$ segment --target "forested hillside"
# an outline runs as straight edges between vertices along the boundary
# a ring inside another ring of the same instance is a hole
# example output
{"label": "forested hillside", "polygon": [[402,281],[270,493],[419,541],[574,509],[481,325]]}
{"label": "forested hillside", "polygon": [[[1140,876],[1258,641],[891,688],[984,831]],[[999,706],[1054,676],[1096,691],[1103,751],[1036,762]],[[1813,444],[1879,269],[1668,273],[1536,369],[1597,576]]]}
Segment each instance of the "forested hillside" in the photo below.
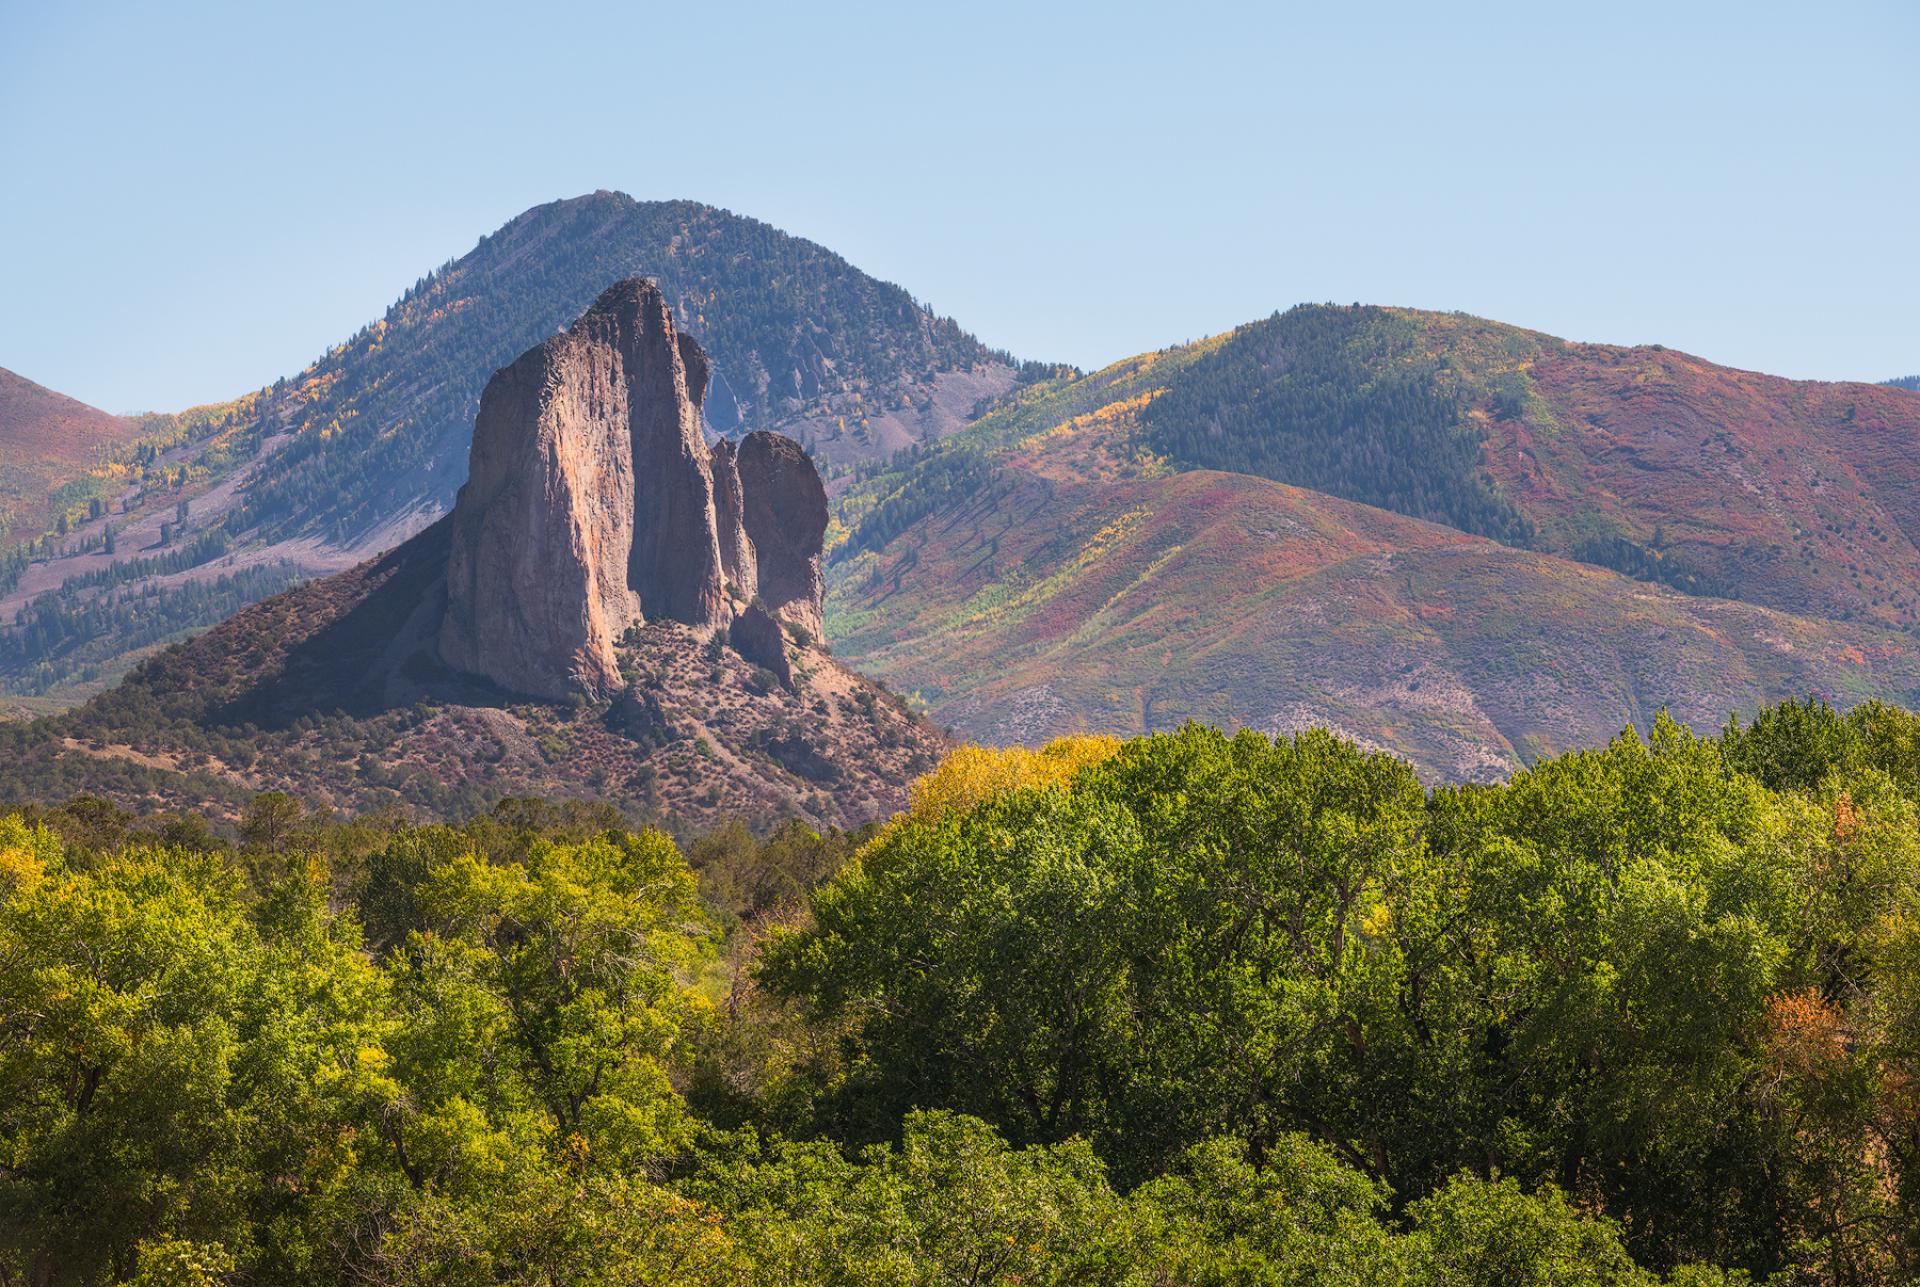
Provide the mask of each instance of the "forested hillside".
{"label": "forested hillside", "polygon": [[1133,742],[1081,738],[1030,751],[960,751],[917,787],[908,812],[855,834],[721,827],[680,847],[600,806],[512,801],[457,827],[329,819],[280,794],[257,797],[233,829],[187,814],[128,814],[94,799],[0,816],[0,1281],[27,1283],[539,1284],[1225,1287],[1261,1283],[1550,1287],[1914,1282],[1920,1266],[1920,719],[1883,706],[1841,715],[1809,703],[1781,706],[1705,740],[1672,723],[1535,766],[1503,786],[1425,790],[1403,763],[1318,731],[1277,740],[1197,726]]}
{"label": "forested hillside", "polygon": [[1657,345],[1633,348],[1577,343],[1467,316],[1356,306],[1304,306],[1242,328],[1168,387],[1144,412],[1145,442],[1178,465],[1257,474],[1589,562],[1694,593],[1739,598],[1800,613],[1916,628],[1920,612],[1920,397],[1887,386],[1798,382],[1725,368]]}
{"label": "forested hillside", "polygon": [[[1815,617],[1920,629],[1920,393],[1887,385],[1802,383],[1725,368],[1658,346],[1631,348],[1576,343],[1468,316],[1360,306],[1302,306],[1193,346],[1143,356],[1111,369],[1154,369],[1128,385],[1142,401],[1129,415],[1130,451],[1154,455],[1172,469],[1213,469],[1253,475],[1439,522],[1518,547],[1539,549],[1695,594],[1739,599]],[[979,480],[982,460],[1004,447],[1008,434],[986,431],[906,458],[849,497],[850,514],[879,511],[855,549],[898,532],[903,515],[923,513],[959,479]],[[998,417],[1031,436],[1105,401],[1105,371]],[[1061,409],[1052,425],[1036,423],[1037,411]]]}
{"label": "forested hillside", "polygon": [[1534,527],[1485,473],[1481,435],[1467,414],[1485,392],[1458,378],[1444,352],[1432,351],[1416,322],[1384,308],[1301,307],[1243,328],[1183,370],[1143,411],[1143,441],[1176,465],[1251,474],[1354,500],[1520,545],[1530,542]]}
{"label": "forested hillside", "polygon": [[[298,578],[335,572],[391,547],[444,512],[464,478],[479,393],[493,371],[575,318],[610,282],[637,273],[657,278],[685,329],[701,341],[714,363],[706,414],[722,433],[779,426],[805,441],[828,473],[951,431],[1016,383],[1013,362],[920,306],[903,290],[865,275],[829,250],[756,221],[693,202],[642,202],[606,191],[529,210],[413,286],[377,320],[299,373],[229,404],[125,424],[133,444],[116,455],[66,434],[70,478],[46,511],[21,509],[0,559],[0,693],[82,696],[122,673],[144,645],[177,639]],[[0,460],[0,491],[36,492],[52,475],[27,469],[11,449]],[[168,570],[136,573],[136,565],[165,557]],[[0,381],[0,431],[13,403]],[[29,629],[7,632],[17,614]],[[187,548],[201,557],[176,567]]]}
{"label": "forested hillside", "polygon": [[[934,716],[975,741],[1024,742],[1075,731],[1129,734],[1171,729],[1189,717],[1283,733],[1318,724],[1408,757],[1425,773],[1454,780],[1499,776],[1536,757],[1596,742],[1668,705],[1692,720],[1755,708],[1785,693],[1815,692],[1844,705],[1873,698],[1907,701],[1920,691],[1920,649],[1909,636],[1864,622],[1838,622],[1676,591],[1594,566],[1248,475],[1181,467],[1154,418],[1178,398],[1191,414],[1246,357],[1243,331],[1031,388],[956,436],[871,472],[841,503],[847,536],[830,571],[828,635],[857,668],[927,701]],[[1319,468],[1352,443],[1331,430],[1296,457]],[[1226,458],[1237,436],[1199,437],[1223,465],[1272,463]],[[1484,498],[1483,479],[1450,492],[1437,483],[1426,497]],[[1323,426],[1365,409],[1361,399],[1327,414]]]}

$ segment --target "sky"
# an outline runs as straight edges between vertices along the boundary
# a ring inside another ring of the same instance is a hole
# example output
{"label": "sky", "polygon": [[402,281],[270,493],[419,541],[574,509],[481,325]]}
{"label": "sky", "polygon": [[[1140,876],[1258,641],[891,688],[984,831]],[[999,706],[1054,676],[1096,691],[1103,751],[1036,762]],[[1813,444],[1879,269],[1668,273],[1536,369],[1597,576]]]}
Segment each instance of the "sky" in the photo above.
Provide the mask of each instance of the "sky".
{"label": "sky", "polygon": [[1089,366],[1226,329],[1302,301],[1359,301],[1464,310],[1576,339],[1675,346],[1730,365],[1813,379],[1883,379],[1920,370],[1920,86],[1917,0],[1549,5],[1350,0],[1346,3],[740,3],[238,3],[0,0],[0,365],[111,411],[170,409],[231,397],[295,371],[372,319],[416,279],[529,206],[602,188],[717,204],[822,243],[1019,356]]}

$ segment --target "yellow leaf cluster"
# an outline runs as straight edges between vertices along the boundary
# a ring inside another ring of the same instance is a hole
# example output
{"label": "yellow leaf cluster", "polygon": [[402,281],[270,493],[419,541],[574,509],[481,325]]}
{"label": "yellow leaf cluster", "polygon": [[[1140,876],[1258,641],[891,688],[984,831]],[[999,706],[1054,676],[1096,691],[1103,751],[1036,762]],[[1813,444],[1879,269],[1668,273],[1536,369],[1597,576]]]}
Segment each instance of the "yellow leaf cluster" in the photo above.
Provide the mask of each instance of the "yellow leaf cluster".
{"label": "yellow leaf cluster", "polygon": [[1155,387],[1134,396],[1108,403],[1092,411],[1075,416],[1022,440],[1020,446],[1027,447],[1053,439],[1067,437],[1084,430],[1107,428],[1136,417],[1157,397],[1166,392],[1165,388]]}
{"label": "yellow leaf cluster", "polygon": [[969,809],[991,798],[1024,787],[1047,785],[1065,786],[1084,768],[1109,758],[1120,748],[1121,740],[1110,736],[1071,736],[1059,738],[1038,749],[1022,747],[994,748],[967,746],[954,751],[935,770],[916,781],[910,790],[909,815],[920,818]]}
{"label": "yellow leaf cluster", "polygon": [[24,847],[9,846],[0,848],[0,895],[5,895],[17,890],[28,888],[37,883],[44,874],[44,866],[36,855]]}

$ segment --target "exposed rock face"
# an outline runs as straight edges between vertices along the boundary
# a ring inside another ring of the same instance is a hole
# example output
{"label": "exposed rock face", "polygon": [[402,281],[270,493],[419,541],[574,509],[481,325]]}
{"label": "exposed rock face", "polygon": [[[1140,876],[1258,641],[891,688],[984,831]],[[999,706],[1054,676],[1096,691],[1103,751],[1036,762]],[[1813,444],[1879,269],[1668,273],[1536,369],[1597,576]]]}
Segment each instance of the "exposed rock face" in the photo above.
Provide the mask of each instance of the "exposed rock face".
{"label": "exposed rock face", "polygon": [[640,616],[639,599],[628,583],[635,504],[632,450],[625,421],[630,392],[616,352],[610,345],[585,343],[578,328],[528,352],[490,379],[482,397],[470,459],[470,475],[456,502],[448,567],[448,610],[440,632],[440,655],[452,666],[489,677],[508,689],[546,696],[604,689],[618,676],[613,641]]}
{"label": "exposed rock face", "polygon": [[750,602],[757,592],[757,573],[753,548],[745,534],[743,514],[744,502],[741,482],[736,465],[735,445],[731,440],[721,439],[712,446],[711,453],[719,540],[723,570],[728,580],[729,592],[736,599]]}
{"label": "exposed rock face", "polygon": [[780,619],[804,626],[817,636],[821,630],[821,604],[824,584],[820,558],[829,516],[826,495],[819,473],[798,443],[781,435],[763,431],[747,435],[738,446],[737,465],[744,500],[743,527],[757,557],[757,593],[767,609]]}
{"label": "exposed rock face", "polygon": [[729,443],[708,449],[701,430],[701,405],[710,379],[706,356],[692,337],[678,334],[665,299],[650,282],[634,277],[615,284],[565,333],[546,341],[495,374],[483,394],[470,459],[470,476],[455,502],[447,576],[447,608],[437,641],[443,661],[515,691],[550,697],[603,694],[620,686],[616,645],[628,629],[645,621],[676,621],[704,630],[728,623],[759,591],[774,614],[819,630],[821,586],[819,559],[826,523],[825,488],[797,442],[769,433],[751,434],[736,453]]}
{"label": "exposed rock face", "polygon": [[640,325],[619,325],[611,338],[639,340],[626,360],[631,397],[628,413],[635,481],[635,517],[628,579],[647,618],[675,620],[698,626],[719,625],[729,617],[718,542],[711,469],[701,428],[700,405],[708,384],[707,358],[692,337],[677,335],[665,299],[650,282],[629,278],[605,292],[584,321],[612,303],[615,318],[638,317]]}

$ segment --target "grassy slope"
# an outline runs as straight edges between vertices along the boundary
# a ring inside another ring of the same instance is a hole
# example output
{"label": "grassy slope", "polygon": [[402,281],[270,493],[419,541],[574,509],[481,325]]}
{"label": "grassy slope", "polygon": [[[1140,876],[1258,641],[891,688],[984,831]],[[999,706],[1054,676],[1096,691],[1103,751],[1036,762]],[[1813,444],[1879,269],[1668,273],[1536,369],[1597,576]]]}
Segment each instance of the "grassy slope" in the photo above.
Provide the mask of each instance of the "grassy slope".
{"label": "grassy slope", "polygon": [[832,572],[828,628],[844,658],[899,688],[918,691],[962,735],[989,741],[1027,741],[1076,728],[1123,732],[1168,727],[1189,716],[1279,730],[1317,721],[1407,754],[1424,769],[1454,777],[1484,776],[1541,753],[1599,740],[1664,705],[1700,725],[1786,693],[1816,692],[1843,703],[1874,695],[1909,700],[1920,686],[1920,650],[1907,637],[1864,624],[1839,624],[1666,589],[1590,566],[1243,474],[1178,470],[1151,451],[1151,415],[1164,393],[1239,339],[1233,335],[1119,364],[1089,378],[1037,387],[951,441],[944,454],[970,454],[986,463],[980,480],[929,498],[930,461],[869,480],[842,507],[850,537]]}
{"label": "grassy slope", "polygon": [[12,372],[0,368],[0,534],[28,532],[35,535],[49,524],[50,495],[101,462],[111,447],[131,440],[138,432],[138,422],[107,413],[53,391]]}

